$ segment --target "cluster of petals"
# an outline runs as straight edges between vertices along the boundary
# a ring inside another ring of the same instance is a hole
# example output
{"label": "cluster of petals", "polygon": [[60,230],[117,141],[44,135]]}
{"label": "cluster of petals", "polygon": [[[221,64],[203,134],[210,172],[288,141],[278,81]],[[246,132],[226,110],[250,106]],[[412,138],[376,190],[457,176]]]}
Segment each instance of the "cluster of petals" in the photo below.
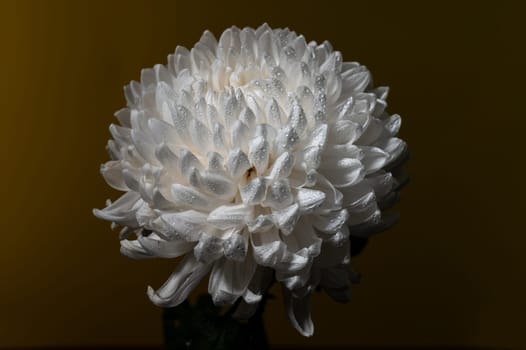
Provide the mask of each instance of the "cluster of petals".
{"label": "cluster of petals", "polygon": [[124,194],[101,210],[93,210],[96,216],[123,228],[120,232],[121,253],[135,259],[183,257],[173,273],[159,289],[148,288],[147,294],[155,305],[170,307],[180,304],[204,277],[209,275],[208,290],[217,305],[231,304],[242,297],[235,317],[249,318],[273,280],[281,284],[290,321],[301,334],[308,336],[313,334],[309,298],[317,288],[321,288],[337,301],[349,300],[353,274],[350,268],[350,237],[364,237],[390,225],[396,216],[384,212],[397,197],[399,184],[392,171],[404,156],[407,145],[397,137],[401,122],[399,115],[390,115],[385,111],[388,88],[374,88],[368,68],[355,62],[343,62],[341,54],[328,43],[307,42],[303,36],[287,29],[272,29],[265,24],[256,29],[232,27],[223,32],[218,41],[208,30],[191,50],[179,46],[168,58],[168,64],[142,70],[140,82],[133,81],[125,87],[127,106],[115,113],[119,123],[109,126],[112,137],[107,146],[111,160],[101,166],[101,172],[107,183]]}

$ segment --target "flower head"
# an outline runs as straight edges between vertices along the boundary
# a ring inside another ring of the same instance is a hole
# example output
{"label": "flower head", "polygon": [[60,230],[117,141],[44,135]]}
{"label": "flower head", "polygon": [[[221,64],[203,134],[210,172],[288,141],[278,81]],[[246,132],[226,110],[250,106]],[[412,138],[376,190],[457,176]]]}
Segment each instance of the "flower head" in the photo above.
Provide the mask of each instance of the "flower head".
{"label": "flower head", "polygon": [[149,286],[148,295],[156,305],[171,307],[183,302],[201,279],[210,273],[209,292],[217,305],[230,304],[239,298],[243,299],[237,311],[237,317],[250,317],[271,281],[275,279],[282,285],[291,323],[304,335],[311,335],[313,331],[308,298],[319,285],[337,301],[348,301],[350,279],[350,236],[365,236],[390,224],[393,219],[380,211],[397,195],[397,182],[390,171],[405,151],[405,143],[397,137],[401,117],[385,113],[387,87],[373,88],[369,70],[355,62],[343,62],[341,53],[333,50],[328,42],[318,45],[287,29],[272,29],[265,24],[257,29],[235,27],[225,30],[218,42],[208,30],[190,51],[180,46],[168,58],[168,64],[141,71],[141,80],[125,87],[127,107],[115,113],[120,125],[110,125],[112,137],[107,146],[111,159],[100,170],[110,186],[126,193],[102,210],[93,210],[96,216],[121,226],[121,252],[134,259],[185,257],[164,285],[155,291]]}

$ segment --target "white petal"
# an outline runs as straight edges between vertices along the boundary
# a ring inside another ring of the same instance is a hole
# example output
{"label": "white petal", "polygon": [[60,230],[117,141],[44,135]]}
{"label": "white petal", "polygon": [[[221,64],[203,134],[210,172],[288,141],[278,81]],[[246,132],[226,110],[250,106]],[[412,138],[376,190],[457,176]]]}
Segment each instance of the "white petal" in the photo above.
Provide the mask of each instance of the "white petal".
{"label": "white petal", "polygon": [[370,175],[365,178],[363,182],[367,184],[368,186],[372,187],[374,191],[377,198],[381,200],[383,198],[394,189],[394,179],[391,173],[383,171],[378,172]]}
{"label": "white petal", "polygon": [[188,109],[183,106],[177,106],[172,113],[173,122],[175,130],[179,136],[180,140],[188,143],[190,136],[188,133],[188,129],[191,121],[193,117],[191,113]]}
{"label": "white petal", "polygon": [[368,70],[363,66],[361,66],[350,71],[344,73],[342,77],[342,95],[351,95],[359,92],[363,92],[370,82],[371,76]]}
{"label": "white petal", "polygon": [[219,153],[215,152],[210,152],[207,154],[208,162],[208,170],[217,173],[223,174],[225,172],[224,163],[225,165],[224,159]]}
{"label": "white petal", "polygon": [[269,178],[276,179],[285,178],[289,176],[291,172],[294,165],[294,158],[292,154],[288,152],[284,152],[275,160],[270,171]]}
{"label": "white petal", "polygon": [[245,153],[243,153],[239,147],[229,152],[227,159],[227,166],[231,176],[235,179],[237,179],[247,171],[251,166],[248,158]]}
{"label": "white petal", "polygon": [[371,117],[369,122],[363,132],[360,136],[356,141],[357,144],[364,145],[368,145],[372,144],[378,140],[384,131],[384,126],[382,122],[377,118]]}
{"label": "white petal", "polygon": [[276,271],[275,275],[277,281],[281,283],[282,286],[289,290],[293,291],[293,296],[304,296],[311,288],[307,285],[311,277],[312,262],[309,262],[302,270],[291,273],[291,272],[284,270]]}
{"label": "white petal", "polygon": [[163,142],[156,147],[155,153],[157,158],[163,166],[165,168],[173,175],[178,176],[180,173],[179,163],[179,159],[177,156],[170,148],[167,144]]}
{"label": "white petal", "polygon": [[217,123],[213,124],[213,141],[215,149],[219,152],[223,152],[226,148],[225,136],[225,132],[224,128],[221,124]]}
{"label": "white petal", "polygon": [[350,158],[342,158],[344,159],[339,159],[335,165],[328,164],[331,168],[325,168],[324,173],[328,180],[336,187],[344,187],[349,186],[363,179],[365,172],[364,168],[361,162],[358,160]]}
{"label": "white petal", "polygon": [[120,197],[119,199],[112,203],[102,210],[97,209],[93,209],[93,214],[98,218],[116,223],[124,226],[137,227],[136,214],[137,210],[139,209],[143,202],[138,193],[130,191]]}
{"label": "white petal", "polygon": [[153,140],[150,139],[147,134],[141,131],[137,130],[132,130],[131,133],[132,138],[135,149],[142,158],[147,161],[156,161],[154,149],[154,145]]}
{"label": "white petal", "polygon": [[300,211],[302,214],[309,213],[313,211],[319,207],[325,200],[326,196],[324,192],[305,188],[300,188],[302,189],[298,189],[298,192],[296,196],[296,200],[299,205]]}
{"label": "white petal", "polygon": [[249,129],[244,123],[237,119],[232,127],[231,132],[231,139],[230,143],[232,148],[236,147],[246,151],[248,148],[250,133]]}
{"label": "white petal", "polygon": [[284,294],[284,298],[287,310],[287,314],[289,319],[293,325],[303,336],[308,337],[312,336],[314,332],[314,326],[311,319],[310,302],[310,295],[300,299],[292,296],[290,292],[286,288],[282,288]]}
{"label": "white petal", "polygon": [[258,204],[264,199],[266,195],[267,185],[267,181],[263,178],[255,178],[249,182],[246,186],[240,187],[240,195],[242,200],[244,204],[251,205]]}
{"label": "white petal", "polygon": [[269,160],[269,145],[267,141],[263,137],[259,136],[254,139],[250,142],[249,149],[248,157],[252,165],[255,167],[258,174],[262,174],[267,168]]}
{"label": "white petal", "polygon": [[267,215],[260,215],[254,220],[248,222],[247,225],[249,232],[257,232],[266,231],[274,227],[274,222],[271,214]]}
{"label": "white petal", "polygon": [[393,137],[386,140],[379,141],[374,145],[382,149],[386,152],[390,154],[388,164],[396,162],[401,155],[406,151],[407,147],[406,143],[402,140],[395,137]]}
{"label": "white petal", "polygon": [[277,210],[283,209],[293,203],[294,199],[293,195],[292,195],[289,183],[287,179],[280,179],[271,184],[268,190],[268,193],[264,202],[264,205]]}
{"label": "white petal", "polygon": [[140,179],[142,175],[140,171],[134,168],[130,167],[126,167],[126,164],[122,171],[122,174],[123,180],[126,186],[131,190],[135,192],[139,192],[139,179]]}
{"label": "white petal", "polygon": [[376,223],[380,221],[381,217],[381,213],[377,205],[376,201],[371,200],[363,202],[363,206],[358,206],[349,210],[349,218],[347,222],[350,226],[356,225],[368,222],[372,222]]}
{"label": "white petal", "polygon": [[238,205],[225,205],[218,207],[209,214],[207,219],[208,223],[209,223],[221,229],[234,228],[238,228],[244,226],[246,222],[250,219],[251,209],[250,207],[243,204]]}
{"label": "white petal", "polygon": [[224,254],[227,259],[238,261],[244,261],[247,255],[248,239],[246,233],[234,228],[235,229],[231,229],[231,233],[229,237],[224,240],[223,243]]}
{"label": "white petal", "polygon": [[334,143],[339,144],[343,144],[351,142],[351,143],[355,141],[362,133],[362,129],[359,124],[353,121],[347,120],[340,120],[335,123],[334,127],[330,129],[329,134],[329,139]]}
{"label": "white petal", "polygon": [[321,205],[320,209],[331,210],[340,208],[343,198],[343,196],[341,192],[333,186],[333,184],[320,174],[316,174],[316,189],[321,191],[326,194],[326,199],[322,205]]}
{"label": "white petal", "polygon": [[349,216],[347,210],[343,209],[342,210],[330,212],[329,214],[319,215],[312,215],[312,223],[315,228],[323,232],[328,233],[332,233],[336,232],[340,229],[342,225],[344,225]]}
{"label": "white petal", "polygon": [[239,50],[241,45],[240,36],[240,31],[238,28],[232,27],[227,29],[221,34],[218,45],[225,49],[231,48],[235,48],[238,52]]}
{"label": "white petal", "polygon": [[384,121],[384,126],[391,136],[396,136],[398,133],[400,129],[401,125],[401,118],[398,114],[394,114]]}
{"label": "white petal", "polygon": [[351,142],[347,142],[349,143],[334,145],[327,145],[324,150],[323,156],[324,164],[334,164],[338,160],[344,158],[352,158],[360,160],[364,158],[364,153],[361,147],[355,145]]}
{"label": "white petal", "polygon": [[179,265],[162,287],[155,292],[152,287],[148,287],[147,294],[153,303],[159,306],[166,307],[174,307],[186,300],[191,291],[196,287],[201,280],[210,270],[211,266],[197,261],[193,254],[188,254]]}
{"label": "white petal", "polygon": [[351,209],[362,208],[369,203],[376,200],[375,192],[374,192],[372,187],[365,182],[367,181],[363,181],[358,184],[347,188],[342,191],[344,195],[344,200],[341,206]]}
{"label": "white petal", "polygon": [[189,130],[191,138],[193,142],[193,146],[198,147],[204,153],[210,149],[213,139],[212,134],[208,128],[202,123],[198,119],[193,119],[190,123]]}
{"label": "white petal", "polygon": [[282,210],[273,212],[273,219],[276,224],[284,234],[290,234],[294,229],[296,223],[300,216],[299,205],[295,202],[292,206],[287,207]]}
{"label": "white petal", "polygon": [[256,117],[254,113],[250,108],[246,107],[241,113],[240,116],[240,120],[247,126],[249,130],[253,130],[255,126],[256,122]]}
{"label": "white petal", "polygon": [[270,125],[268,124],[259,124],[256,126],[256,130],[254,134],[254,137],[263,137],[269,144],[273,143],[275,139],[277,134],[276,129]]}
{"label": "white petal", "polygon": [[131,133],[131,129],[113,124],[111,124],[109,128],[109,130],[113,138],[118,145],[123,146],[132,143]]}
{"label": "white petal", "polygon": [[203,169],[202,165],[195,155],[193,153],[186,149],[182,149],[180,153],[179,164],[180,171],[185,178],[189,178],[190,175],[194,168],[201,170]]}
{"label": "white petal", "polygon": [[371,147],[363,146],[360,148],[364,151],[364,156],[361,162],[362,162],[365,170],[365,174],[370,174],[375,172],[379,170],[386,164],[390,157],[390,154],[377,147]]}
{"label": "white petal", "polygon": [[283,118],[284,120],[283,112],[276,100],[272,97],[267,105],[267,121],[272,125],[277,126],[281,126],[282,124]]}
{"label": "white petal", "polygon": [[174,127],[170,124],[162,120],[155,118],[150,118],[148,121],[148,126],[151,131],[153,136],[159,143],[164,141],[169,142],[173,142],[178,139],[177,133]]}
{"label": "white petal", "polygon": [[312,131],[309,142],[306,146],[306,148],[309,147],[315,146],[323,148],[325,145],[327,140],[328,132],[328,128],[327,124],[322,124]]}
{"label": "white petal", "polygon": [[196,241],[198,240],[205,225],[207,216],[206,214],[191,210],[187,211],[162,214],[160,218],[163,223],[170,229],[165,233],[175,237],[181,236],[189,241]]}
{"label": "white petal", "polygon": [[168,241],[164,240],[158,236],[154,233],[149,234],[151,235],[145,236],[140,235],[138,238],[140,245],[148,252],[152,255],[157,257],[166,258],[175,258],[185,254],[193,248],[195,244],[193,243],[180,240]]}
{"label": "white petal", "polygon": [[303,167],[306,169],[317,169],[319,168],[322,161],[322,154],[323,150],[322,147],[317,146],[313,146],[307,148],[302,151],[302,157]]}
{"label": "white petal", "polygon": [[114,116],[118,119],[120,124],[124,127],[131,127],[131,123],[130,116],[131,112],[129,108],[123,108],[114,113]]}
{"label": "white petal", "polygon": [[247,289],[257,266],[250,255],[245,261],[239,262],[226,259],[222,259],[216,262],[210,275],[208,291],[211,295],[215,305],[219,305],[232,304],[236,299],[244,294]]}
{"label": "white petal", "polygon": [[317,235],[313,227],[313,223],[308,219],[306,217],[302,217],[297,224],[294,232],[288,235],[283,235],[283,241],[286,245],[288,249],[293,252],[297,252],[305,250],[309,257],[315,257],[319,255],[322,241]]}
{"label": "white petal", "polygon": [[122,165],[120,161],[110,161],[100,166],[102,167],[100,170],[105,180],[109,185],[115,189],[123,191],[127,191],[129,188],[125,183],[122,174]]}
{"label": "white petal", "polygon": [[173,184],[171,190],[173,198],[173,202],[183,208],[198,210],[212,210],[217,207],[219,202],[212,197],[204,194],[192,188],[178,184]]}
{"label": "white petal", "polygon": [[216,260],[223,256],[223,243],[221,239],[215,236],[207,234],[201,234],[198,244],[194,248],[193,252],[197,260],[206,263],[211,263]]}
{"label": "white petal", "polygon": [[120,249],[120,253],[132,259],[140,260],[147,259],[155,258],[156,257],[149,252],[136,240],[131,241],[125,239],[120,241],[120,245],[121,245]]}
{"label": "white petal", "polygon": [[302,135],[304,130],[307,125],[307,121],[304,110],[303,109],[300,104],[296,101],[295,100],[292,104],[291,111],[288,120],[288,125],[289,125],[299,134],[297,135]]}
{"label": "white petal", "polygon": [[279,131],[276,137],[276,146],[277,154],[280,154],[284,152],[293,150],[295,146],[300,140],[299,136],[296,130],[290,126],[286,126]]}
{"label": "white petal", "polygon": [[254,257],[257,263],[263,266],[274,267],[282,261],[286,248],[279,235],[278,230],[274,227],[264,232],[259,232],[251,234],[251,242],[254,253]]}
{"label": "white petal", "polygon": [[215,37],[210,31],[207,30],[206,29],[199,40],[199,43],[201,43],[205,45],[210,51],[214,53],[217,47],[217,41]]}
{"label": "white petal", "polygon": [[200,180],[207,192],[219,198],[224,199],[228,199],[233,198],[237,190],[233,183],[225,176],[220,174],[206,171],[201,174],[201,178]]}

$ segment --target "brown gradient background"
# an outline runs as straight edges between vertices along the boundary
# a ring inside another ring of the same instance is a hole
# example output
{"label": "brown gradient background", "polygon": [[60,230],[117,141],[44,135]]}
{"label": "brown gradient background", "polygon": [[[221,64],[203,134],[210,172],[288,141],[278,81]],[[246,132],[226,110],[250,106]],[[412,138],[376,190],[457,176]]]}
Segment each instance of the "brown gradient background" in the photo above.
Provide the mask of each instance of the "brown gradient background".
{"label": "brown gradient background", "polygon": [[107,187],[97,169],[108,158],[104,148],[113,113],[125,104],[121,87],[132,79],[138,79],[141,68],[164,62],[177,45],[192,46],[207,27],[217,35],[230,25],[255,27],[266,21],[273,27],[287,26],[311,40],[328,40],[349,60],[358,60],[371,68],[377,84],[391,86],[389,111],[403,115],[402,137],[408,141],[413,156],[407,166],[413,182],[405,188],[398,208],[403,218],[394,229],[373,239],[363,255],[354,260],[355,267],[363,274],[363,282],[353,289],[354,300],[348,305],[336,304],[320,293],[313,298],[314,338],[304,339],[285,320],[280,298],[271,302],[265,314],[271,344],[382,346],[479,346],[518,349],[526,347],[526,337],[524,195],[524,110],[517,105],[524,100],[524,46],[523,9],[503,1],[471,2],[330,1],[313,2],[267,1],[208,2],[198,1],[43,1],[2,1],[0,5],[1,121],[1,215],[3,226],[0,260],[0,348],[16,346],[95,345],[106,344],[161,345],[160,311],[145,297],[146,285],[160,286],[173,268],[173,261],[133,261],[120,256],[117,232],[110,231],[109,224],[95,219],[90,210],[119,195]]}

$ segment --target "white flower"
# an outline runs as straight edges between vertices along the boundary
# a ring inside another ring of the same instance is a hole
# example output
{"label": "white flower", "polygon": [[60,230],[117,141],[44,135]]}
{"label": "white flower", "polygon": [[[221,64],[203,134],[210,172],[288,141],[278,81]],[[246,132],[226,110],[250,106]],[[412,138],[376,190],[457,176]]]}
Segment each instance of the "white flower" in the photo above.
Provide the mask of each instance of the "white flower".
{"label": "white flower", "polygon": [[243,301],[237,311],[237,317],[250,317],[274,277],[282,285],[291,323],[305,336],[313,335],[309,298],[318,285],[337,301],[348,301],[350,278],[350,236],[365,236],[390,224],[391,218],[382,215],[380,207],[388,204],[397,195],[397,182],[389,171],[405,151],[405,143],[396,137],[401,123],[400,116],[385,113],[387,87],[372,88],[371,76],[366,67],[354,62],[342,62],[341,52],[333,51],[328,42],[318,45],[287,29],[272,30],[265,24],[256,30],[229,28],[221,36],[218,42],[208,30],[191,50],[178,46],[166,65],[142,70],[140,83],[133,81],[125,88],[127,107],[115,113],[120,125],[110,125],[112,137],[107,146],[111,159],[100,170],[109,185],[126,193],[102,210],[93,210],[96,216],[121,226],[121,252],[132,259],[185,257],[165,284],[155,292],[150,286],[147,294],[156,305],[171,307],[183,302],[201,279],[210,273],[209,292],[217,305],[230,304],[242,296]]}

